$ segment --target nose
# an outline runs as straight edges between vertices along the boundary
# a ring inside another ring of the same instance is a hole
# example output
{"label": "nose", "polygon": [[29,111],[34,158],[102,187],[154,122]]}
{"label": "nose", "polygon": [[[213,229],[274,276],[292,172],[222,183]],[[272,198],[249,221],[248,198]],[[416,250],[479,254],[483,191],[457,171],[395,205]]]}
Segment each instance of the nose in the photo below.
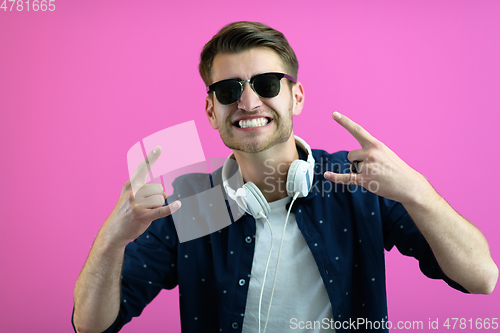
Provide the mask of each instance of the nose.
{"label": "nose", "polygon": [[251,86],[252,85],[248,82],[244,82],[246,83],[243,83],[243,91],[241,96],[238,102],[238,108],[247,111],[251,111],[259,107],[262,103],[261,99],[255,92]]}

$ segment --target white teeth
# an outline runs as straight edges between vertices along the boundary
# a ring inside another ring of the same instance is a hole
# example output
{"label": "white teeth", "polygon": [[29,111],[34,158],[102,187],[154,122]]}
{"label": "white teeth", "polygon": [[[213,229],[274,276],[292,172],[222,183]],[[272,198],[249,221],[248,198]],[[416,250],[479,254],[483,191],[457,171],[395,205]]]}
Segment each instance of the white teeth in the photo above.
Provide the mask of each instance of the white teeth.
{"label": "white teeth", "polygon": [[247,120],[241,120],[239,121],[239,125],[241,128],[258,127],[263,126],[269,123],[269,120],[266,118],[253,118],[255,119]]}

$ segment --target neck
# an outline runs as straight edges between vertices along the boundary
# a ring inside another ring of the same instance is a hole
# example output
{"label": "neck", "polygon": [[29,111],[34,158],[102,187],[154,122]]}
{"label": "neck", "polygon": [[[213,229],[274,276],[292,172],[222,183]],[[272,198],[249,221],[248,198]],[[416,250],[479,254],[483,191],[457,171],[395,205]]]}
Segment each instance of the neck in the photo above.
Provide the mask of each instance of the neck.
{"label": "neck", "polygon": [[293,133],[286,142],[276,145],[265,151],[257,153],[247,153],[239,151],[234,151],[234,155],[239,166],[245,182],[253,182],[261,191],[268,202],[272,202],[287,197],[286,185],[287,175],[290,166],[293,161],[299,158]]}

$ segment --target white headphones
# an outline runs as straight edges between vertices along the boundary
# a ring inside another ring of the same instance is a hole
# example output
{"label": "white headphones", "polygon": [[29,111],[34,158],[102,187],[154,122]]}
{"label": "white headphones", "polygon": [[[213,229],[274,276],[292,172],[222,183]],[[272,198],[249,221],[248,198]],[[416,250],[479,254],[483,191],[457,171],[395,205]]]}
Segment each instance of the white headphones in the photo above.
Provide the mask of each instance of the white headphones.
{"label": "white headphones", "polygon": [[[270,211],[269,204],[257,186],[253,182],[248,182],[242,185],[243,181],[239,167],[235,174],[233,170],[231,180],[229,176],[231,171],[237,164],[233,157],[232,153],[223,165],[222,174],[223,185],[229,197],[237,202],[238,206],[243,210],[251,215],[255,218],[267,217]],[[307,152],[307,162],[299,159],[292,162],[288,171],[286,184],[286,188],[288,196],[293,197],[298,193],[298,197],[306,197],[312,186],[313,176],[315,161],[312,155],[311,149],[307,143],[297,136],[294,136],[296,142],[303,150]],[[235,191],[229,184],[229,182],[235,182],[239,188]]]}

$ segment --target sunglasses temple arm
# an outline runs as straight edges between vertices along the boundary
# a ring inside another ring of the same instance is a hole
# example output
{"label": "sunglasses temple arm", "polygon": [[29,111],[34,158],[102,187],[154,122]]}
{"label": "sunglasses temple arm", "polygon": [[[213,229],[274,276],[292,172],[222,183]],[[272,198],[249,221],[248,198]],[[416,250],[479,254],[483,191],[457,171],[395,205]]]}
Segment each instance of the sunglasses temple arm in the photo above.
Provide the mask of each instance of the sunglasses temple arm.
{"label": "sunglasses temple arm", "polygon": [[292,76],[285,74],[284,73],[284,77],[290,80],[295,83],[296,83],[296,81]]}

